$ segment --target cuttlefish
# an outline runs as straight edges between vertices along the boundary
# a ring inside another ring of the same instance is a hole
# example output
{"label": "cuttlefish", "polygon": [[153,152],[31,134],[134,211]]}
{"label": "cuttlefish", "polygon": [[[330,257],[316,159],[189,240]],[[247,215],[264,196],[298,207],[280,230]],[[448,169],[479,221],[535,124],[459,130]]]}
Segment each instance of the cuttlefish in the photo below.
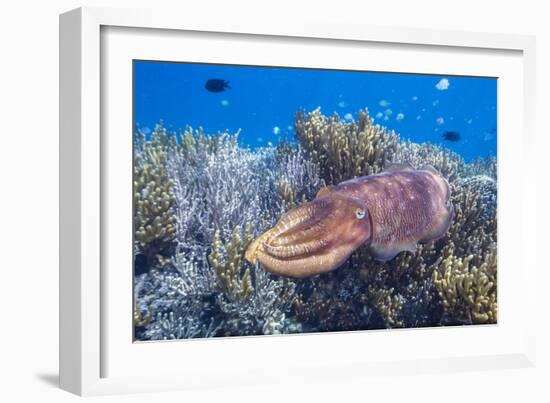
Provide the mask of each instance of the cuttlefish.
{"label": "cuttlefish", "polygon": [[367,246],[374,259],[387,262],[403,251],[415,252],[417,244],[441,238],[449,229],[453,216],[453,207],[450,201],[450,189],[447,180],[431,166],[418,169],[403,165],[395,165],[378,174],[355,178],[336,185],[321,188],[314,199],[284,213],[274,227],[263,233],[250,244],[245,253],[245,258],[254,265],[258,260],[267,271],[287,277],[302,278],[334,270],[343,264],[353,252],[363,245]]}

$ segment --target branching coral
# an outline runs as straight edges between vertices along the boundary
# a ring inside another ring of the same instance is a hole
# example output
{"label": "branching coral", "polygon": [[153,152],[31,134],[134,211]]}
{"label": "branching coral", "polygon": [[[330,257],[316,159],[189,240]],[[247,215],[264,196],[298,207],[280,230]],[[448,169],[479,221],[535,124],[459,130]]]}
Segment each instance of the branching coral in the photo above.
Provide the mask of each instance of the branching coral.
{"label": "branching coral", "polygon": [[403,322],[400,318],[400,313],[403,303],[403,298],[395,292],[394,288],[387,289],[370,286],[368,290],[368,300],[378,311],[384,320],[386,327],[391,328],[403,326]]}
{"label": "branching coral", "polygon": [[253,270],[251,278],[251,287],[254,291],[245,299],[229,300],[224,293],[217,296],[217,302],[226,319],[222,331],[224,335],[276,334],[289,332],[286,329],[292,326],[292,322],[288,320],[286,316],[290,310],[295,298],[295,284],[285,279],[276,279],[256,265]]}
{"label": "branching coral", "polygon": [[257,266],[249,266],[244,259],[244,252],[248,244],[252,239],[251,227],[247,226],[243,231],[238,225],[233,231],[229,241],[224,243],[219,236],[219,231],[215,234],[209,261],[216,274],[218,287],[222,292],[216,296],[216,300],[225,317],[222,331],[224,335],[241,334],[269,334],[280,333],[285,325],[285,313],[289,310],[294,298],[294,283],[283,280],[276,280]]}
{"label": "branching coral", "polygon": [[338,183],[359,176],[368,175],[379,172],[383,169],[387,161],[391,161],[396,150],[399,138],[395,133],[375,124],[366,110],[359,111],[357,122],[344,122],[336,113],[330,117],[323,116],[319,108],[307,114],[302,111],[297,114],[295,120],[296,137],[312,161],[319,165],[321,178],[329,185]]}
{"label": "branching coral", "polygon": [[497,176],[497,158],[493,156],[489,156],[485,158],[480,157],[471,162],[466,166],[465,173],[468,176],[487,176],[491,178],[496,180]]}
{"label": "branching coral", "polygon": [[135,249],[149,258],[153,258],[157,254],[165,253],[171,246],[176,233],[175,220],[173,184],[166,170],[168,145],[165,130],[162,125],[158,125],[152,135],[150,140],[146,141],[144,134],[140,132],[136,135],[134,154],[134,207]]}
{"label": "branching coral", "polygon": [[292,146],[293,152],[279,148],[268,148],[254,151],[238,146],[238,135],[222,133],[212,136],[191,128],[179,133],[170,133],[160,128],[150,139],[140,138],[140,150],[152,147],[151,142],[162,145],[163,174],[171,181],[174,200],[175,245],[162,270],[155,264],[135,277],[136,325],[140,339],[164,339],[174,337],[202,337],[241,334],[267,334],[291,331],[300,327],[286,316],[293,304],[295,293],[293,282],[272,277],[259,267],[248,265],[243,258],[244,249],[250,238],[274,223],[291,202],[296,203],[299,199],[285,200],[279,190],[284,180],[297,198],[310,197],[318,191],[319,181],[317,166],[312,162],[306,160],[302,152]]}
{"label": "branching coral", "polygon": [[177,238],[179,243],[185,245],[198,245],[202,248],[209,247],[215,232],[219,230],[221,238],[228,238],[236,225],[243,227],[249,222],[254,226],[254,230],[269,225],[281,211],[283,203],[279,197],[272,197],[276,190],[276,166],[274,150],[253,151],[238,146],[238,134],[221,133],[215,136],[207,136],[201,130],[195,131],[189,129],[176,136],[168,158],[168,172],[173,181],[177,208]]}
{"label": "branching coral", "polygon": [[251,231],[248,225],[242,234],[241,228],[238,225],[233,231],[230,240],[225,244],[221,242],[219,231],[215,233],[212,245],[212,251],[208,258],[211,266],[214,268],[217,278],[218,286],[230,301],[236,301],[247,300],[254,291],[252,285],[250,267],[244,267],[244,251],[253,238]]}
{"label": "branching coral", "polygon": [[496,323],[497,319],[497,264],[496,245],[485,252],[458,258],[454,253],[453,245],[451,244],[445,249],[443,257],[438,260],[437,268],[433,273],[433,282],[441,298],[445,311],[461,323]]}
{"label": "branching coral", "polygon": [[147,328],[143,335],[150,340],[163,340],[178,339],[197,338],[212,337],[218,330],[218,326],[216,326],[213,319],[206,325],[194,319],[196,314],[187,311],[182,313],[175,311],[158,313],[156,319],[151,326]]}
{"label": "branching coral", "polygon": [[496,181],[490,177],[482,175],[462,178],[453,186],[453,201],[456,211],[455,220],[446,239],[446,244],[441,253],[442,255],[434,265],[433,280],[447,315],[444,321],[463,323],[497,323],[497,297],[496,276],[497,272],[496,225]]}
{"label": "branching coral", "polygon": [[487,177],[472,177],[460,181],[452,185],[452,200],[455,210],[455,218],[446,238],[454,243],[454,250],[460,256],[467,256],[471,254],[476,254],[491,247],[492,244],[496,242],[496,185],[495,181]]}
{"label": "branching coral", "polygon": [[464,173],[466,164],[462,157],[458,154],[450,150],[434,144],[428,143],[414,143],[408,140],[400,142],[391,162],[400,163],[408,163],[416,168],[420,168],[427,165],[431,165],[450,181],[453,181]]}
{"label": "branching coral", "polygon": [[294,146],[290,144],[280,143],[276,150],[276,161],[277,169],[276,174],[277,188],[283,203],[282,209],[285,211],[301,202],[312,199],[320,188],[321,184],[319,176],[319,167],[314,163],[306,159],[302,148]]}

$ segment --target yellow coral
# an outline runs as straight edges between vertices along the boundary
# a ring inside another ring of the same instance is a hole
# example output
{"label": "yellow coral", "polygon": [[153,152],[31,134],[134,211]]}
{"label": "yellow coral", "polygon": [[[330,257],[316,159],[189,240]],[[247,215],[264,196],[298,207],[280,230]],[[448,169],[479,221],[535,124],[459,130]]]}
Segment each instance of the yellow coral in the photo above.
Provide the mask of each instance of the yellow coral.
{"label": "yellow coral", "polygon": [[369,286],[366,298],[377,310],[383,319],[388,328],[403,327],[403,322],[399,317],[403,303],[403,299],[395,292],[394,288],[387,289],[381,288],[377,288],[373,286]]}
{"label": "yellow coral", "polygon": [[445,310],[453,317],[467,323],[497,323],[497,263],[496,244],[480,256],[471,255],[464,257],[455,256],[452,242],[444,252],[444,256],[440,258],[433,273],[433,282],[438,292]]}
{"label": "yellow coral", "polygon": [[137,136],[134,158],[134,223],[135,235],[134,239],[137,249],[148,256],[154,256],[174,239],[176,231],[176,221],[174,209],[175,199],[173,192],[173,184],[167,175],[166,164],[168,142],[164,128],[159,124],[152,135],[150,140],[146,140],[142,133]]}
{"label": "yellow coral", "polygon": [[133,317],[134,326],[145,326],[149,324],[153,318],[153,313],[152,309],[148,306],[147,313],[144,317],[139,309],[136,302],[135,304],[134,302]]}
{"label": "yellow coral", "polygon": [[327,117],[321,114],[319,108],[307,114],[299,112],[295,118],[296,136],[302,146],[313,161],[319,165],[321,176],[328,185],[336,184],[354,177],[369,175],[382,171],[387,161],[391,161],[399,140],[399,136],[374,123],[366,110],[358,111],[358,123],[348,123],[341,120],[337,114]]}
{"label": "yellow coral", "polygon": [[240,226],[236,226],[233,231],[230,240],[225,243],[222,242],[219,231],[216,231],[212,242],[212,251],[208,257],[209,262],[214,269],[217,277],[217,282],[219,287],[230,300],[246,300],[254,291],[252,284],[250,268],[245,266],[244,251],[253,238],[253,236],[250,226],[245,227],[244,234]]}

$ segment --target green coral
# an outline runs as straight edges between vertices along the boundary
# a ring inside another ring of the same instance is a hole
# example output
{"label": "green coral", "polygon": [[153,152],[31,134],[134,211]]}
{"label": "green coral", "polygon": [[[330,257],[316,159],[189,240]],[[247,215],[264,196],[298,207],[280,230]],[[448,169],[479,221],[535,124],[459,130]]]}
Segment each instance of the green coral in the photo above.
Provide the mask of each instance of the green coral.
{"label": "green coral", "polygon": [[159,253],[161,257],[172,245],[176,231],[176,223],[174,206],[175,202],[173,191],[173,184],[168,175],[166,167],[169,142],[163,127],[160,123],[152,134],[150,139],[146,140],[145,135],[138,131],[136,138],[134,152],[134,184],[133,188],[134,210],[134,243],[136,251],[152,259]]}

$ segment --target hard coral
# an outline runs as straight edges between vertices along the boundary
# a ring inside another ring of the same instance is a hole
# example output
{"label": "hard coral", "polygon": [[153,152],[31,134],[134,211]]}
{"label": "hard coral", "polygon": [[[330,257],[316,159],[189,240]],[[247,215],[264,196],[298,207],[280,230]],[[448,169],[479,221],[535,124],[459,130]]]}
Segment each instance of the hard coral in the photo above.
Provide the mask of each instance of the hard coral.
{"label": "hard coral", "polygon": [[354,177],[373,174],[382,171],[387,162],[392,160],[400,137],[393,132],[375,124],[366,110],[359,110],[357,122],[344,122],[336,113],[330,117],[323,116],[319,108],[306,114],[302,111],[298,112],[295,119],[296,138],[297,138],[311,160],[320,167],[320,175],[327,185],[337,184]]}
{"label": "hard coral", "polygon": [[165,130],[161,124],[158,124],[149,141],[145,139],[145,135],[138,131],[136,138],[134,150],[134,222],[135,234],[134,241],[136,252],[146,255],[148,259],[153,259],[157,254],[168,255],[176,234],[173,183],[169,176],[166,168],[168,145]]}
{"label": "hard coral", "polygon": [[229,241],[225,243],[221,242],[219,231],[216,232],[212,243],[212,251],[208,259],[216,274],[218,286],[231,301],[240,300],[247,300],[254,291],[251,280],[250,268],[244,266],[244,252],[253,237],[249,226],[248,225],[242,234],[240,226],[236,226],[233,231]]}
{"label": "hard coral", "polygon": [[464,173],[466,164],[462,157],[458,154],[450,150],[431,143],[414,143],[408,140],[399,143],[396,151],[393,156],[392,162],[399,163],[407,163],[417,168],[421,168],[427,165],[432,166],[450,181],[453,181]]}
{"label": "hard coral", "polygon": [[496,245],[483,252],[463,257],[459,257],[454,254],[454,249],[452,243],[445,248],[443,257],[438,260],[433,275],[433,281],[441,299],[445,310],[450,317],[450,320],[468,324],[477,323],[497,323],[497,262]]}

